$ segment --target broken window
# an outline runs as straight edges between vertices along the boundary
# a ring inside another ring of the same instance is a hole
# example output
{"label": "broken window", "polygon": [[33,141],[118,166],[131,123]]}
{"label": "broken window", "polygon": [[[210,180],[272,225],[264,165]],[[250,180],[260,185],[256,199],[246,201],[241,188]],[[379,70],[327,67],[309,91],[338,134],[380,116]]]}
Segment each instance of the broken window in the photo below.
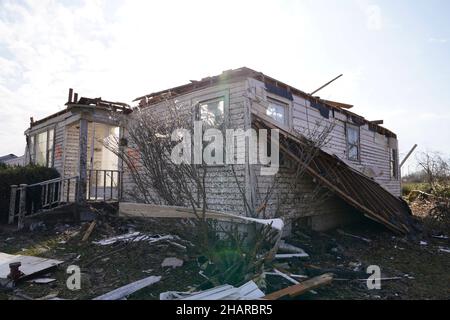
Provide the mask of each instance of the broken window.
{"label": "broken window", "polygon": [[278,122],[282,124],[287,124],[287,106],[286,104],[273,99],[268,99],[269,104],[266,111],[266,115]]}
{"label": "broken window", "polygon": [[30,154],[31,162],[35,164],[41,165],[43,166],[52,167],[54,162],[54,130],[53,128],[46,131],[37,134],[30,137]]}
{"label": "broken window", "polygon": [[223,127],[225,118],[224,113],[224,97],[214,99],[210,100],[199,103],[199,117],[207,127],[212,127],[219,128]]}
{"label": "broken window", "polygon": [[397,150],[392,148],[390,150],[390,174],[391,178],[396,179],[398,178],[398,157]]}
{"label": "broken window", "polygon": [[358,161],[360,158],[360,128],[357,126],[352,125],[347,123],[346,128],[346,134],[347,146],[348,158],[349,160]]}

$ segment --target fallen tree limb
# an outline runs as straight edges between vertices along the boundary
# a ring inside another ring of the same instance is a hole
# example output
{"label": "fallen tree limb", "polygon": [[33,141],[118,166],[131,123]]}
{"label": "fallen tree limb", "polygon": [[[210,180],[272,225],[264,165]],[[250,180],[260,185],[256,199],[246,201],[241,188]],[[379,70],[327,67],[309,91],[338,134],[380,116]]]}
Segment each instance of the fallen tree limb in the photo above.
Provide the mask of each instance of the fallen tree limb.
{"label": "fallen tree limb", "polygon": [[263,299],[272,300],[276,300],[288,296],[292,298],[300,295],[323,285],[330,283],[333,279],[333,275],[329,273],[322,275],[305,281],[300,283],[266,295]]}

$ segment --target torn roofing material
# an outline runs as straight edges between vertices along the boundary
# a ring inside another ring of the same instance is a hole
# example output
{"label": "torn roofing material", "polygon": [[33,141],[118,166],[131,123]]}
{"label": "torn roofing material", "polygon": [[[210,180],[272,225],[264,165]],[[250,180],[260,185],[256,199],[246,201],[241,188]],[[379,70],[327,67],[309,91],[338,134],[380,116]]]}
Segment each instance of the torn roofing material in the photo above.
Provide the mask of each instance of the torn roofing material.
{"label": "torn roofing material", "polygon": [[307,153],[301,151],[309,147],[305,138],[288,132],[270,122],[263,119],[255,114],[253,114],[254,119],[252,124],[258,129],[279,129],[280,135],[279,146],[281,151],[296,162],[304,164],[307,173],[319,183],[328,189],[369,218],[384,225],[393,231],[402,234],[407,234],[413,230],[413,221],[410,208],[402,199],[393,195],[372,179],[352,168],[336,156],[331,155],[320,149],[317,150],[317,155],[310,161],[304,159],[302,155]]}
{"label": "torn roofing material", "polygon": [[292,100],[294,94],[320,106],[324,115],[325,110],[339,112],[356,119],[363,124],[368,124],[372,130],[389,137],[396,137],[395,133],[381,126],[372,123],[363,117],[348,110],[352,108],[353,105],[322,99],[320,97],[312,96],[305,92],[262,73],[246,67],[236,69],[228,70],[219,75],[204,78],[198,81],[191,80],[190,83],[138,97],[133,100],[133,102],[139,101],[139,106],[144,107],[170,99],[215,85],[227,82],[238,81],[242,79],[251,78],[255,79],[264,83],[267,91],[274,93],[287,99]]}

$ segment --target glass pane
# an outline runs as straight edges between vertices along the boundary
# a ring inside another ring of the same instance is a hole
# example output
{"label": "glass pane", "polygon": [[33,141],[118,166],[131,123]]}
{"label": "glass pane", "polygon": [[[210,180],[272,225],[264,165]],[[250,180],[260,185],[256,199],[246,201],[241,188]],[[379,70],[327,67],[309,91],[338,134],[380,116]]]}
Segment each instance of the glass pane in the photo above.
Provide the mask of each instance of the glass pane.
{"label": "glass pane", "polygon": [[33,163],[35,160],[35,136],[30,136],[30,144],[29,146],[30,158]]}
{"label": "glass pane", "polygon": [[48,154],[48,158],[49,160],[47,165],[48,167],[52,167],[53,165],[53,150],[49,150]]}
{"label": "glass pane", "polygon": [[54,129],[52,129],[48,131],[49,138],[48,139],[48,149],[53,149],[54,139]]}
{"label": "glass pane", "polygon": [[284,124],[286,119],[286,105],[283,104],[270,101],[268,107],[266,111],[266,115],[270,117],[280,123]]}
{"label": "glass pane", "polygon": [[201,120],[205,122],[206,125],[211,126],[221,126],[224,122],[224,99],[214,101],[206,102],[200,104],[200,116]]}
{"label": "glass pane", "polygon": [[47,165],[47,160],[46,162],[47,156],[47,132],[44,132],[37,135],[36,136],[36,164],[42,165],[45,166]]}
{"label": "glass pane", "polygon": [[352,160],[358,160],[358,147],[355,145],[350,145],[349,148],[349,159]]}
{"label": "glass pane", "polygon": [[347,127],[347,140],[349,144],[351,144],[355,145],[359,143],[359,129],[354,127]]}

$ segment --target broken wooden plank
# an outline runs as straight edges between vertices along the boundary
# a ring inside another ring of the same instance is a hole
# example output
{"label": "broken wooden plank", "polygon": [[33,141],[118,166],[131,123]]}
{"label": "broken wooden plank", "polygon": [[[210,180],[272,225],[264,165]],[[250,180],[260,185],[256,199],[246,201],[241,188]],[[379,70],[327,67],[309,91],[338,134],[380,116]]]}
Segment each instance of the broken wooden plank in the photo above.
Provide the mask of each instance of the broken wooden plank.
{"label": "broken wooden plank", "polygon": [[97,297],[92,300],[119,300],[127,296],[132,294],[137,291],[160,281],[161,276],[152,276],[145,278],[129,284]]}
{"label": "broken wooden plank", "polygon": [[264,297],[264,299],[271,300],[276,300],[288,296],[292,298],[307,292],[311,290],[329,283],[333,280],[333,274],[327,273],[322,275],[305,281],[300,283],[269,294]]}
{"label": "broken wooden plank", "polygon": [[87,241],[94,229],[96,225],[96,221],[94,221],[96,220],[92,221],[85,233],[82,239],[82,243],[83,242]]}
{"label": "broken wooden plank", "polygon": [[15,262],[21,262],[20,270],[25,274],[21,278],[29,276],[33,274],[47,270],[56,266],[63,263],[63,261],[38,257],[31,256],[17,255],[12,255],[0,252],[0,278],[6,279],[10,271],[9,264]]}
{"label": "broken wooden plank", "polygon": [[337,232],[342,235],[358,239],[363,241],[367,243],[371,243],[371,240],[363,237],[359,236],[344,232],[343,230],[338,229]]}
{"label": "broken wooden plank", "polygon": [[[121,202],[119,204],[119,215],[130,217],[155,218],[180,218],[193,219],[198,218],[190,207],[165,206],[152,204]],[[260,219],[248,217],[240,215],[217,211],[207,210],[204,215],[208,219],[212,219],[224,221],[235,222],[249,223],[253,222],[266,225],[270,225],[273,229],[282,230],[284,226],[283,220],[279,219]],[[201,208],[198,208],[199,215],[201,216]]]}

